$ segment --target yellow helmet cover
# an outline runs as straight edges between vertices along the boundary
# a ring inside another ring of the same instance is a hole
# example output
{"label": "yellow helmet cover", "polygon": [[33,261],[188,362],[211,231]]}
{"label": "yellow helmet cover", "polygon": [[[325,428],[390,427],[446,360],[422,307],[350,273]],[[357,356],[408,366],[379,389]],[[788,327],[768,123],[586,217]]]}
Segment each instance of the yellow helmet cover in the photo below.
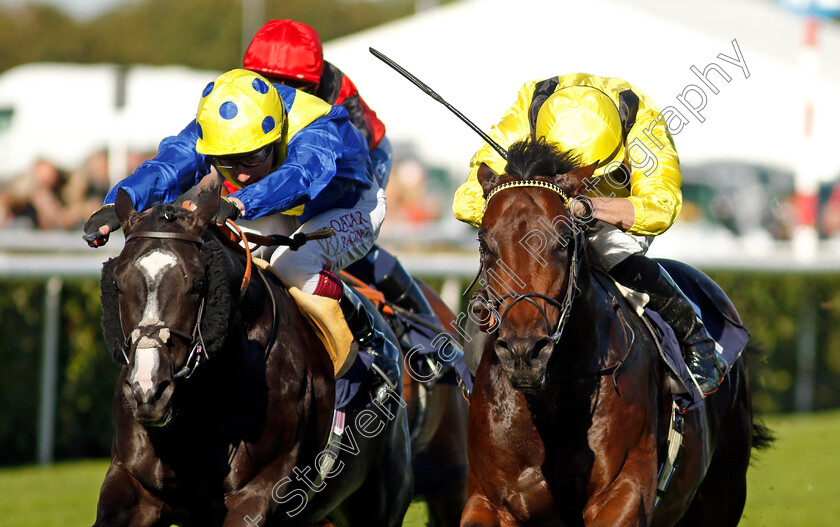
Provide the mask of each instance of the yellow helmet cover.
{"label": "yellow helmet cover", "polygon": [[615,102],[601,90],[586,86],[570,86],[558,90],[546,99],[538,112],[535,129],[537,137],[543,136],[551,142],[555,142],[563,150],[574,150],[585,166],[598,160],[599,164],[594,175],[603,175],[609,165],[614,161],[622,162],[624,158],[624,150],[621,118]]}
{"label": "yellow helmet cover", "polygon": [[223,74],[207,85],[203,91],[196,117],[198,132],[196,150],[202,155],[233,155],[255,151],[281,137],[286,117],[283,103],[277,91],[270,82],[259,74],[242,69],[234,69]]}

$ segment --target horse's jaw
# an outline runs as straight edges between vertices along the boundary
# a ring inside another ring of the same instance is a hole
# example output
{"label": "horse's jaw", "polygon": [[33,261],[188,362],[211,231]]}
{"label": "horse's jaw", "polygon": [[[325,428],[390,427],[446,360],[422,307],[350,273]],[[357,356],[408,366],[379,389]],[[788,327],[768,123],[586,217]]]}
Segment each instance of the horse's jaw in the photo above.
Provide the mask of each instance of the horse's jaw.
{"label": "horse's jaw", "polygon": [[536,394],[540,392],[545,388],[546,382],[546,367],[540,368],[519,368],[511,370],[503,368],[507,377],[508,382],[512,389],[528,394]]}

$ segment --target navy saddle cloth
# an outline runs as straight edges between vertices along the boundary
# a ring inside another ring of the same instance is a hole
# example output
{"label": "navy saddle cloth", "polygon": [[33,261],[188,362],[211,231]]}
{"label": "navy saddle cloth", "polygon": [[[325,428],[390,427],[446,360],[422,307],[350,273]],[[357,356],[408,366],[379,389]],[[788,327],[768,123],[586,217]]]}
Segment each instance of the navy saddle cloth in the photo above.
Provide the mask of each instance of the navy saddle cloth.
{"label": "navy saddle cloth", "polygon": [[[658,263],[664,268],[689,299],[698,315],[704,323],[711,337],[715,340],[717,349],[730,367],[737,361],[746,346],[750,336],[749,332],[736,318],[732,304],[718,285],[700,271],[686,264],[672,260],[657,259]],[[681,411],[688,411],[702,404],[702,398],[696,386],[691,379],[678,342],[671,327],[653,310],[644,309],[655,330],[665,353],[664,360],[672,371],[680,378],[687,389],[686,393],[674,393],[674,399]]]}

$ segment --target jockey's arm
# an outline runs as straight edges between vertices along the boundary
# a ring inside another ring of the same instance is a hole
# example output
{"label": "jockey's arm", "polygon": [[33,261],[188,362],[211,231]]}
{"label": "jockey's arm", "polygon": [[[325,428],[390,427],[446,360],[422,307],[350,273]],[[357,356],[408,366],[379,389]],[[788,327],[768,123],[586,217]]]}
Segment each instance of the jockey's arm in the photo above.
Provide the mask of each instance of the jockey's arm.
{"label": "jockey's arm", "polygon": [[[484,163],[496,174],[504,173],[507,161],[489,144],[485,142],[474,155],[470,163],[470,173],[466,181],[456,191],[453,203],[453,212],[456,218],[477,227],[481,225],[484,211],[484,194],[477,178],[478,169]],[[504,148],[519,140],[527,138],[530,132],[527,113],[536,80],[524,84],[519,90],[516,102],[505,112],[499,122],[493,125],[488,135],[498,144]]]}
{"label": "jockey's arm", "polygon": [[[615,226],[624,231],[628,230],[635,224],[635,209],[633,203],[627,198],[597,198],[591,198],[593,208],[594,218]],[[581,203],[576,201],[574,203],[574,214],[582,216],[586,214],[585,206]]]}
{"label": "jockey's arm", "polygon": [[[109,192],[104,201],[105,206],[114,204],[119,188],[125,189],[131,197],[135,209],[142,211],[156,203],[172,201],[198,183],[201,178],[210,171],[208,159],[195,151],[197,132],[194,120],[176,136],[168,137],[161,142],[155,158],[142,164],[129,176],[116,184]],[[95,246],[104,245],[113,229],[107,224],[97,228],[104,237],[90,242]]]}
{"label": "jockey's arm", "polygon": [[333,208],[337,202],[347,199],[357,200],[363,188],[369,186],[372,175],[366,172],[366,164],[359,162],[352,167],[348,166],[348,159],[366,159],[368,155],[367,145],[361,133],[346,118],[342,119],[341,114],[346,114],[342,108],[340,114],[334,109],[327,115],[317,119],[298,132],[289,140],[286,157],[280,166],[264,178],[229,195],[244,212],[243,219],[254,219],[271,213],[282,212],[292,215],[302,215],[305,207],[308,214]]}
{"label": "jockey's arm", "polygon": [[130,194],[135,210],[142,211],[157,203],[173,202],[180,195],[199,183],[202,178],[210,172],[210,161],[196,151],[197,129],[194,120],[176,136],[168,137],[161,142],[157,154],[154,159],[144,162],[129,176],[115,185],[109,192],[104,201],[105,205],[114,203],[119,189],[123,188]]}

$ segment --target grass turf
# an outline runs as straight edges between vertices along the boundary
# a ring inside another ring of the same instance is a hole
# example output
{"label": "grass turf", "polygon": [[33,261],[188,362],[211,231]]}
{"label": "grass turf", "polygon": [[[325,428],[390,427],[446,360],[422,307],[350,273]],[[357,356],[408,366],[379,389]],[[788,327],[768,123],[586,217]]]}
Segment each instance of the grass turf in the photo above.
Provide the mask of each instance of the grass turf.
{"label": "grass turf", "polygon": [[[766,420],[778,439],[771,448],[754,456],[748,476],[748,498],[741,525],[748,527],[835,525],[840,517],[840,479],[840,456],[836,451],[840,434],[840,410],[809,415],[779,416]],[[58,463],[49,467],[17,467],[0,469],[0,523],[5,527],[21,527],[35,525],[42,527],[60,527],[93,525],[99,487],[107,469],[107,460],[89,460]],[[403,525],[407,527],[425,526],[426,514],[424,505],[413,504]]]}

